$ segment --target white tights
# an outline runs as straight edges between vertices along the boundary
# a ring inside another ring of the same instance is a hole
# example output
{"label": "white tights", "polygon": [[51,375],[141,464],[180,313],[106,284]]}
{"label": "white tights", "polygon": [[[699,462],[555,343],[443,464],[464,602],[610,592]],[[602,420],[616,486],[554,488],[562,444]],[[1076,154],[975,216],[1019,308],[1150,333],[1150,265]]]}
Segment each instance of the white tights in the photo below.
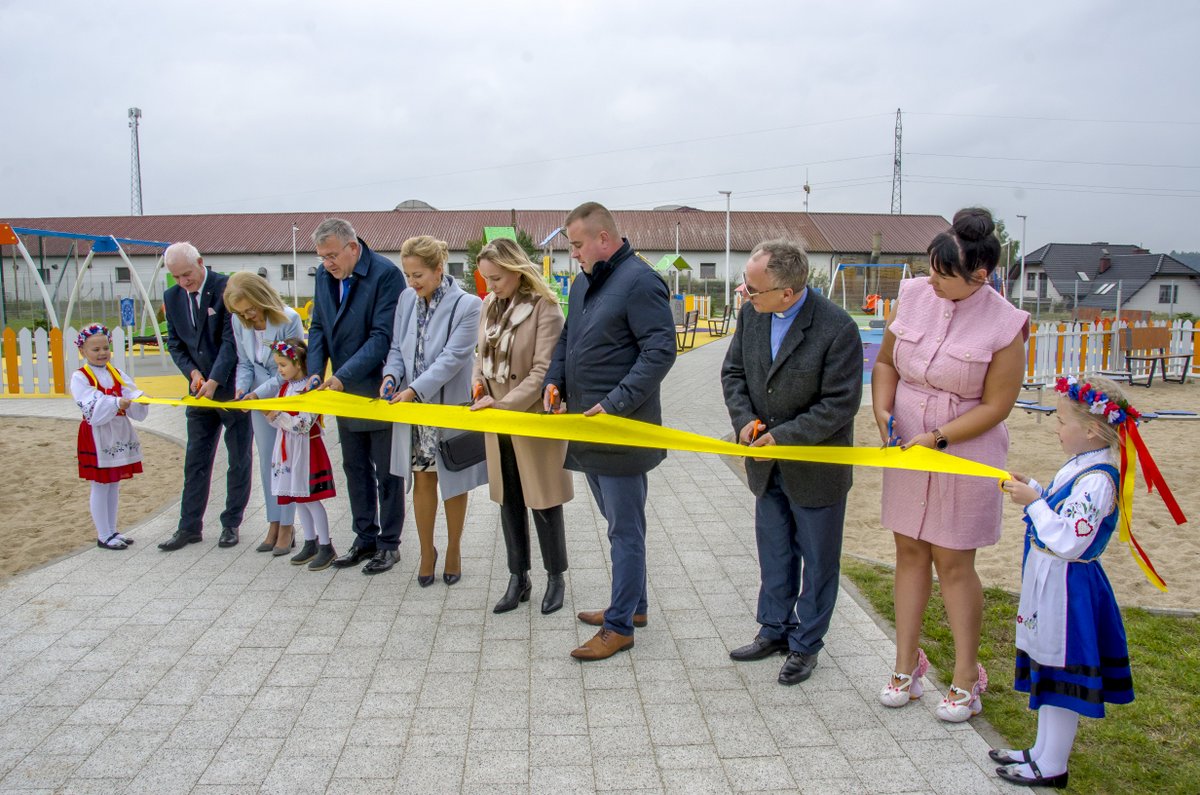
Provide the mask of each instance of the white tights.
{"label": "white tights", "polygon": [[321,545],[328,545],[330,541],[328,519],[326,511],[322,503],[318,501],[306,503],[295,503],[297,516],[301,523],[305,541],[317,539]]}
{"label": "white tights", "polygon": [[117,532],[117,517],[120,482],[105,483],[91,482],[90,511],[96,528],[98,540],[104,541]]}
{"label": "white tights", "polygon": [[[1069,755],[1072,749],[1078,726],[1079,714],[1071,710],[1047,705],[1042,705],[1038,711],[1038,727],[1037,738],[1033,747],[1029,751],[1031,759],[1036,762],[1042,775],[1047,777],[1059,775],[1067,771]],[[1017,769],[1021,775],[1032,776],[1032,771],[1027,764],[1021,764]]]}

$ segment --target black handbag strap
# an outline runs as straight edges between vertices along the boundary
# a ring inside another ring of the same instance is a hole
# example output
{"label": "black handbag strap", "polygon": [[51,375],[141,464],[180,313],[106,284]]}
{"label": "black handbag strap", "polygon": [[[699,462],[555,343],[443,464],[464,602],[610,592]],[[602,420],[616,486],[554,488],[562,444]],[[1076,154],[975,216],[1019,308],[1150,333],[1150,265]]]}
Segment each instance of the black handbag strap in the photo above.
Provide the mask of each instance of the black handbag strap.
{"label": "black handbag strap", "polygon": [[[449,320],[447,328],[446,340],[443,347],[443,351],[448,344],[453,328],[453,322],[456,315],[457,306],[464,296],[465,293],[457,298],[452,306],[451,314]],[[444,390],[445,386],[444,383],[439,392],[439,404],[444,405]]]}

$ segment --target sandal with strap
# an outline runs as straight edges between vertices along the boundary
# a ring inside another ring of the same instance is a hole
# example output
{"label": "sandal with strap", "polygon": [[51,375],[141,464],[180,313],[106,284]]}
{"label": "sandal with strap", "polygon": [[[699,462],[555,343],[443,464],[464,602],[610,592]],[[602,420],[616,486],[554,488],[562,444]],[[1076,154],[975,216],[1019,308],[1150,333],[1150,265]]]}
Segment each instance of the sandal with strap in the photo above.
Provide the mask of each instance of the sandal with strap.
{"label": "sandal with strap", "polygon": [[[1034,761],[1030,760],[1026,763],[1020,763],[996,768],[997,775],[1002,779],[1014,784],[1031,787],[1036,786],[1063,789],[1067,787],[1070,774],[1066,771],[1056,776],[1044,776]],[[1027,764],[1033,776],[1023,775],[1019,770],[1022,764]]]}
{"label": "sandal with strap", "polygon": [[101,540],[97,539],[97,547],[112,550],[124,550],[128,546],[125,540],[121,538],[118,533],[112,533],[107,539]]}
{"label": "sandal with strap", "polygon": [[987,690],[987,675],[983,666],[977,663],[978,680],[969,692],[951,684],[949,694],[943,698],[936,710],[937,717],[944,721],[955,723],[963,722],[976,715],[980,714],[983,710],[980,694]]}
{"label": "sandal with strap", "polygon": [[885,706],[893,708],[903,707],[912,701],[919,699],[923,693],[923,687],[920,680],[927,672],[930,666],[923,649],[918,649],[918,661],[917,666],[911,674],[904,674],[893,671],[892,678],[879,694],[879,700]]}
{"label": "sandal with strap", "polygon": [[1001,765],[1009,765],[1029,763],[1032,761],[1029,750],[991,749],[988,753],[990,759],[995,762]]}

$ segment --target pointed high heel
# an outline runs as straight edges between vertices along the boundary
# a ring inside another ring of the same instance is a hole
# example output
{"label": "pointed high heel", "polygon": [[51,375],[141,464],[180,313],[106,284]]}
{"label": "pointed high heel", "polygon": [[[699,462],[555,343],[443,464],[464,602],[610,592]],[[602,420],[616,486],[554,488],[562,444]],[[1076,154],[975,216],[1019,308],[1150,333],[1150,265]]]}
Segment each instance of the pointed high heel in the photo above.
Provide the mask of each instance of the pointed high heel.
{"label": "pointed high heel", "polygon": [[286,526],[289,530],[290,541],[282,543],[284,535],[284,526],[280,527],[279,535],[276,540],[276,544],[273,548],[272,555],[276,557],[285,555],[295,548],[296,543],[295,538],[295,526]]}
{"label": "pointed high heel", "polygon": [[278,534],[278,527],[273,528],[269,528],[266,536],[263,542],[255,548],[255,552],[270,552],[275,548],[275,544]]}
{"label": "pointed high heel", "polygon": [[[435,580],[435,572],[428,575],[422,575],[418,574],[417,581],[420,587],[425,588],[431,586]],[[436,565],[438,557],[438,551],[435,547],[434,552],[433,569],[436,570]]]}

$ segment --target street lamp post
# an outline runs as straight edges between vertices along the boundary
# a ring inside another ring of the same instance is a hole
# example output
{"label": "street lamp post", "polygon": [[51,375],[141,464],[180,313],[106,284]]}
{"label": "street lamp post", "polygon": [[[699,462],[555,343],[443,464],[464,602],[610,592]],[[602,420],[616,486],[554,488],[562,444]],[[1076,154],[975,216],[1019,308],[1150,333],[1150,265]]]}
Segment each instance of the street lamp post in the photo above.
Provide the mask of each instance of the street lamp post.
{"label": "street lamp post", "polygon": [[1026,226],[1027,216],[1019,214],[1016,216],[1022,220],[1021,256],[1020,279],[1020,287],[1018,303],[1018,307],[1023,309],[1023,301],[1025,289],[1025,269],[1026,247]]}
{"label": "street lamp post", "polygon": [[298,280],[297,265],[297,233],[299,229],[297,224],[293,222],[292,229],[292,263],[293,267],[292,274],[292,282],[293,308],[298,308],[298,289],[297,284]]}
{"label": "street lamp post", "polygon": [[718,192],[726,197],[726,223],[725,246],[725,306],[729,306],[731,298],[730,293],[730,242],[731,234],[730,213],[731,191],[720,191]]}

